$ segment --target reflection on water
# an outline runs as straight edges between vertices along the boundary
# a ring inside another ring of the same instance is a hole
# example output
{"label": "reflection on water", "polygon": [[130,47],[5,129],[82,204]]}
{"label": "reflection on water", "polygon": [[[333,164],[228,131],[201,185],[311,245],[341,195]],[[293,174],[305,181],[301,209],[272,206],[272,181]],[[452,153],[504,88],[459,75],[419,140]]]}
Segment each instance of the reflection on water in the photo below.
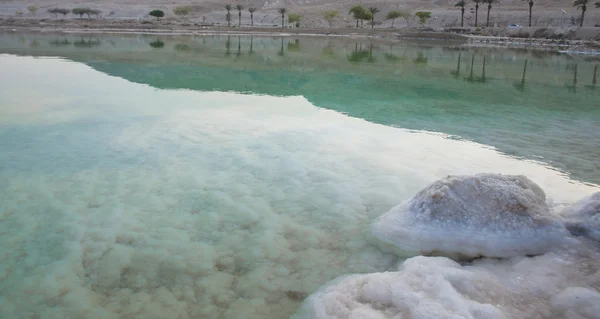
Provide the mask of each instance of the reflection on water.
{"label": "reflection on water", "polygon": [[[507,154],[546,162],[578,178],[593,182],[600,182],[598,132],[600,91],[595,90],[598,70],[598,62],[534,51],[485,48],[465,48],[458,46],[436,46],[406,43],[382,43],[365,40],[346,39],[224,36],[180,37],[126,36],[28,35],[4,34],[0,42],[1,52],[40,55],[57,55],[85,63],[102,72],[159,88],[210,91],[230,91],[274,95],[301,95],[317,106],[335,110],[374,122],[413,129],[441,132],[493,146]],[[36,49],[21,44],[34,41],[41,43]]]}
{"label": "reflection on water", "polygon": [[527,67],[528,61],[529,60],[525,59],[523,69],[522,77],[520,82],[515,82],[515,84],[514,85],[516,89],[522,92],[525,90],[526,76]]}
{"label": "reflection on water", "polygon": [[[486,172],[525,174],[538,183],[557,204],[571,202],[597,190],[599,140],[598,91],[580,90],[573,94],[563,86],[573,75],[566,65],[578,65],[578,79],[594,79],[592,62],[498,50],[468,50],[464,48],[381,43],[350,40],[238,37],[92,36],[93,46],[55,45],[80,40],[82,36],[4,34],[0,39],[0,91],[0,318],[8,318],[146,318],[283,318],[295,312],[302,299],[327,281],[344,274],[391,270],[399,259],[374,247],[368,234],[372,219],[444,175]],[[526,83],[528,89],[516,91],[513,83]]]}
{"label": "reflection on water", "polygon": [[157,39],[153,41],[148,44],[153,48],[163,48],[165,44],[164,42],[159,39]]}

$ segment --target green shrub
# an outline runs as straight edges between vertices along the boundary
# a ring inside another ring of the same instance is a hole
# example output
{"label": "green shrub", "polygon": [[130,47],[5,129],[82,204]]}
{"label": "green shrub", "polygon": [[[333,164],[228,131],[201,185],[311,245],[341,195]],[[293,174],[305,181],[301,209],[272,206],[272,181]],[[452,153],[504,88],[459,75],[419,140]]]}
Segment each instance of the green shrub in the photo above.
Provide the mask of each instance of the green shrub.
{"label": "green shrub", "polygon": [[193,12],[193,8],[189,6],[181,6],[173,9],[173,13],[178,16],[184,16],[188,15]]}
{"label": "green shrub", "polygon": [[33,15],[35,15],[38,9],[38,6],[37,6],[33,4],[27,7],[27,10]]}
{"label": "green shrub", "polygon": [[75,15],[79,15],[81,19],[85,13],[86,14],[87,14],[89,19],[91,12],[90,14],[91,9],[89,8],[75,8],[70,11]]}
{"label": "green shrub", "polygon": [[288,22],[291,24],[297,26],[295,27],[300,27],[300,21],[302,17],[300,14],[289,14],[288,17]]}
{"label": "green shrub", "polygon": [[66,16],[71,10],[64,8],[50,8],[52,9],[48,9],[48,12],[54,15],[56,16],[54,17],[58,17],[58,14],[63,14],[61,15]]}
{"label": "green shrub", "polygon": [[419,20],[420,24],[423,25],[425,24],[427,20],[431,18],[431,12],[426,12],[418,11],[420,12],[416,12],[415,15]]}
{"label": "green shrub", "polygon": [[158,20],[165,15],[163,11],[161,10],[152,10],[149,14],[149,15],[157,18],[157,20]]}

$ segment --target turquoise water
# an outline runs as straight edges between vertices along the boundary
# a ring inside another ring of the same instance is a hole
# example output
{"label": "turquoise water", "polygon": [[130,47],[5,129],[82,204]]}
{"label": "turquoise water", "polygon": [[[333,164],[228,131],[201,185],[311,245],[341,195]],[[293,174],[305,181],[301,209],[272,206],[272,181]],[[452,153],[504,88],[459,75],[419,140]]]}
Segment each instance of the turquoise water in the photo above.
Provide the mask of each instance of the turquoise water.
{"label": "turquoise water", "polygon": [[0,318],[285,318],[294,312],[303,298],[340,274],[386,271],[402,258],[379,251],[369,233],[370,221],[433,181],[447,175],[486,172],[527,175],[545,189],[550,200],[557,205],[570,203],[599,189],[600,177],[600,83],[593,81],[600,61],[534,52],[423,43],[388,43],[358,39],[240,37],[236,36],[175,37],[139,35],[7,34],[0,35],[0,238]]}

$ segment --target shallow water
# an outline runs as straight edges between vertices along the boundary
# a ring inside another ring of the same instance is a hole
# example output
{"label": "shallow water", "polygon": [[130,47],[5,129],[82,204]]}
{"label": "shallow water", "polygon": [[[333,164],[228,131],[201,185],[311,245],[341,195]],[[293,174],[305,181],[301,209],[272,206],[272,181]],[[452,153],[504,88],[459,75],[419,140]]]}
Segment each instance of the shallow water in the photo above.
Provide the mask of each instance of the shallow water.
{"label": "shallow water", "polygon": [[0,243],[0,318],[285,318],[294,312],[303,298],[328,281],[343,274],[390,270],[399,259],[376,248],[368,232],[371,220],[444,175],[489,172],[526,175],[542,186],[554,204],[570,203],[599,189],[600,177],[600,83],[594,83],[594,70],[599,61],[530,52],[410,43],[391,44],[348,39],[298,38],[109,36],[105,35],[53,35],[7,33],[0,35]]}

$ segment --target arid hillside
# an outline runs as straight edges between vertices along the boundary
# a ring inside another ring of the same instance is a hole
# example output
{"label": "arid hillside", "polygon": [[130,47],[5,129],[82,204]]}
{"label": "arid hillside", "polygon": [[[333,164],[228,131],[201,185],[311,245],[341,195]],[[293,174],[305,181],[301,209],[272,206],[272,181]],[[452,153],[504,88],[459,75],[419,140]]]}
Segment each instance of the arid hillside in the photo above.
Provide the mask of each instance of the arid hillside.
{"label": "arid hillside", "polygon": [[[289,12],[302,15],[301,25],[308,27],[324,27],[329,25],[322,16],[325,10],[336,10],[340,12],[333,22],[333,27],[353,27],[355,23],[348,11],[352,5],[361,4],[366,7],[375,7],[380,10],[375,16],[375,28],[391,28],[391,21],[384,19],[390,10],[405,10],[413,13],[419,11],[432,11],[432,17],[425,25],[432,27],[451,27],[460,25],[460,9],[454,6],[458,0],[365,0],[361,1],[347,0],[235,0],[228,1],[216,0],[199,0],[195,1],[175,0],[146,0],[142,1],[122,0],[77,1],[45,0],[28,1],[0,0],[0,16],[5,18],[12,17],[23,19],[45,19],[54,17],[46,11],[51,8],[65,8],[70,9],[78,7],[91,8],[101,10],[100,19],[130,19],[143,20],[152,18],[148,14],[153,8],[165,11],[165,19],[176,19],[212,25],[227,25],[225,4],[233,4],[231,24],[237,26],[239,17],[235,5],[240,4],[244,7],[242,11],[241,27],[250,26],[250,14],[247,8],[256,8],[254,15],[254,25],[259,26],[280,26],[282,17],[276,10],[280,8],[288,8]],[[570,27],[579,24],[581,11],[574,7],[572,1],[558,0],[534,0],[532,23],[534,27]],[[528,25],[528,2],[520,0],[499,0],[492,3],[489,26],[503,27],[510,24]],[[589,0],[583,26],[592,27],[600,23],[600,8],[594,8],[594,0]],[[465,7],[465,26],[473,26],[475,18],[475,3],[469,0]],[[479,25],[485,27],[488,3],[481,3],[478,14]],[[192,13],[184,17],[178,17],[173,13],[173,9],[180,6],[192,6]],[[396,19],[394,26],[398,28],[406,27],[407,23],[406,19]],[[31,4],[39,8],[35,13],[27,9]],[[417,26],[418,20],[413,17],[409,24]],[[74,14],[68,14],[65,19],[75,19]]]}

